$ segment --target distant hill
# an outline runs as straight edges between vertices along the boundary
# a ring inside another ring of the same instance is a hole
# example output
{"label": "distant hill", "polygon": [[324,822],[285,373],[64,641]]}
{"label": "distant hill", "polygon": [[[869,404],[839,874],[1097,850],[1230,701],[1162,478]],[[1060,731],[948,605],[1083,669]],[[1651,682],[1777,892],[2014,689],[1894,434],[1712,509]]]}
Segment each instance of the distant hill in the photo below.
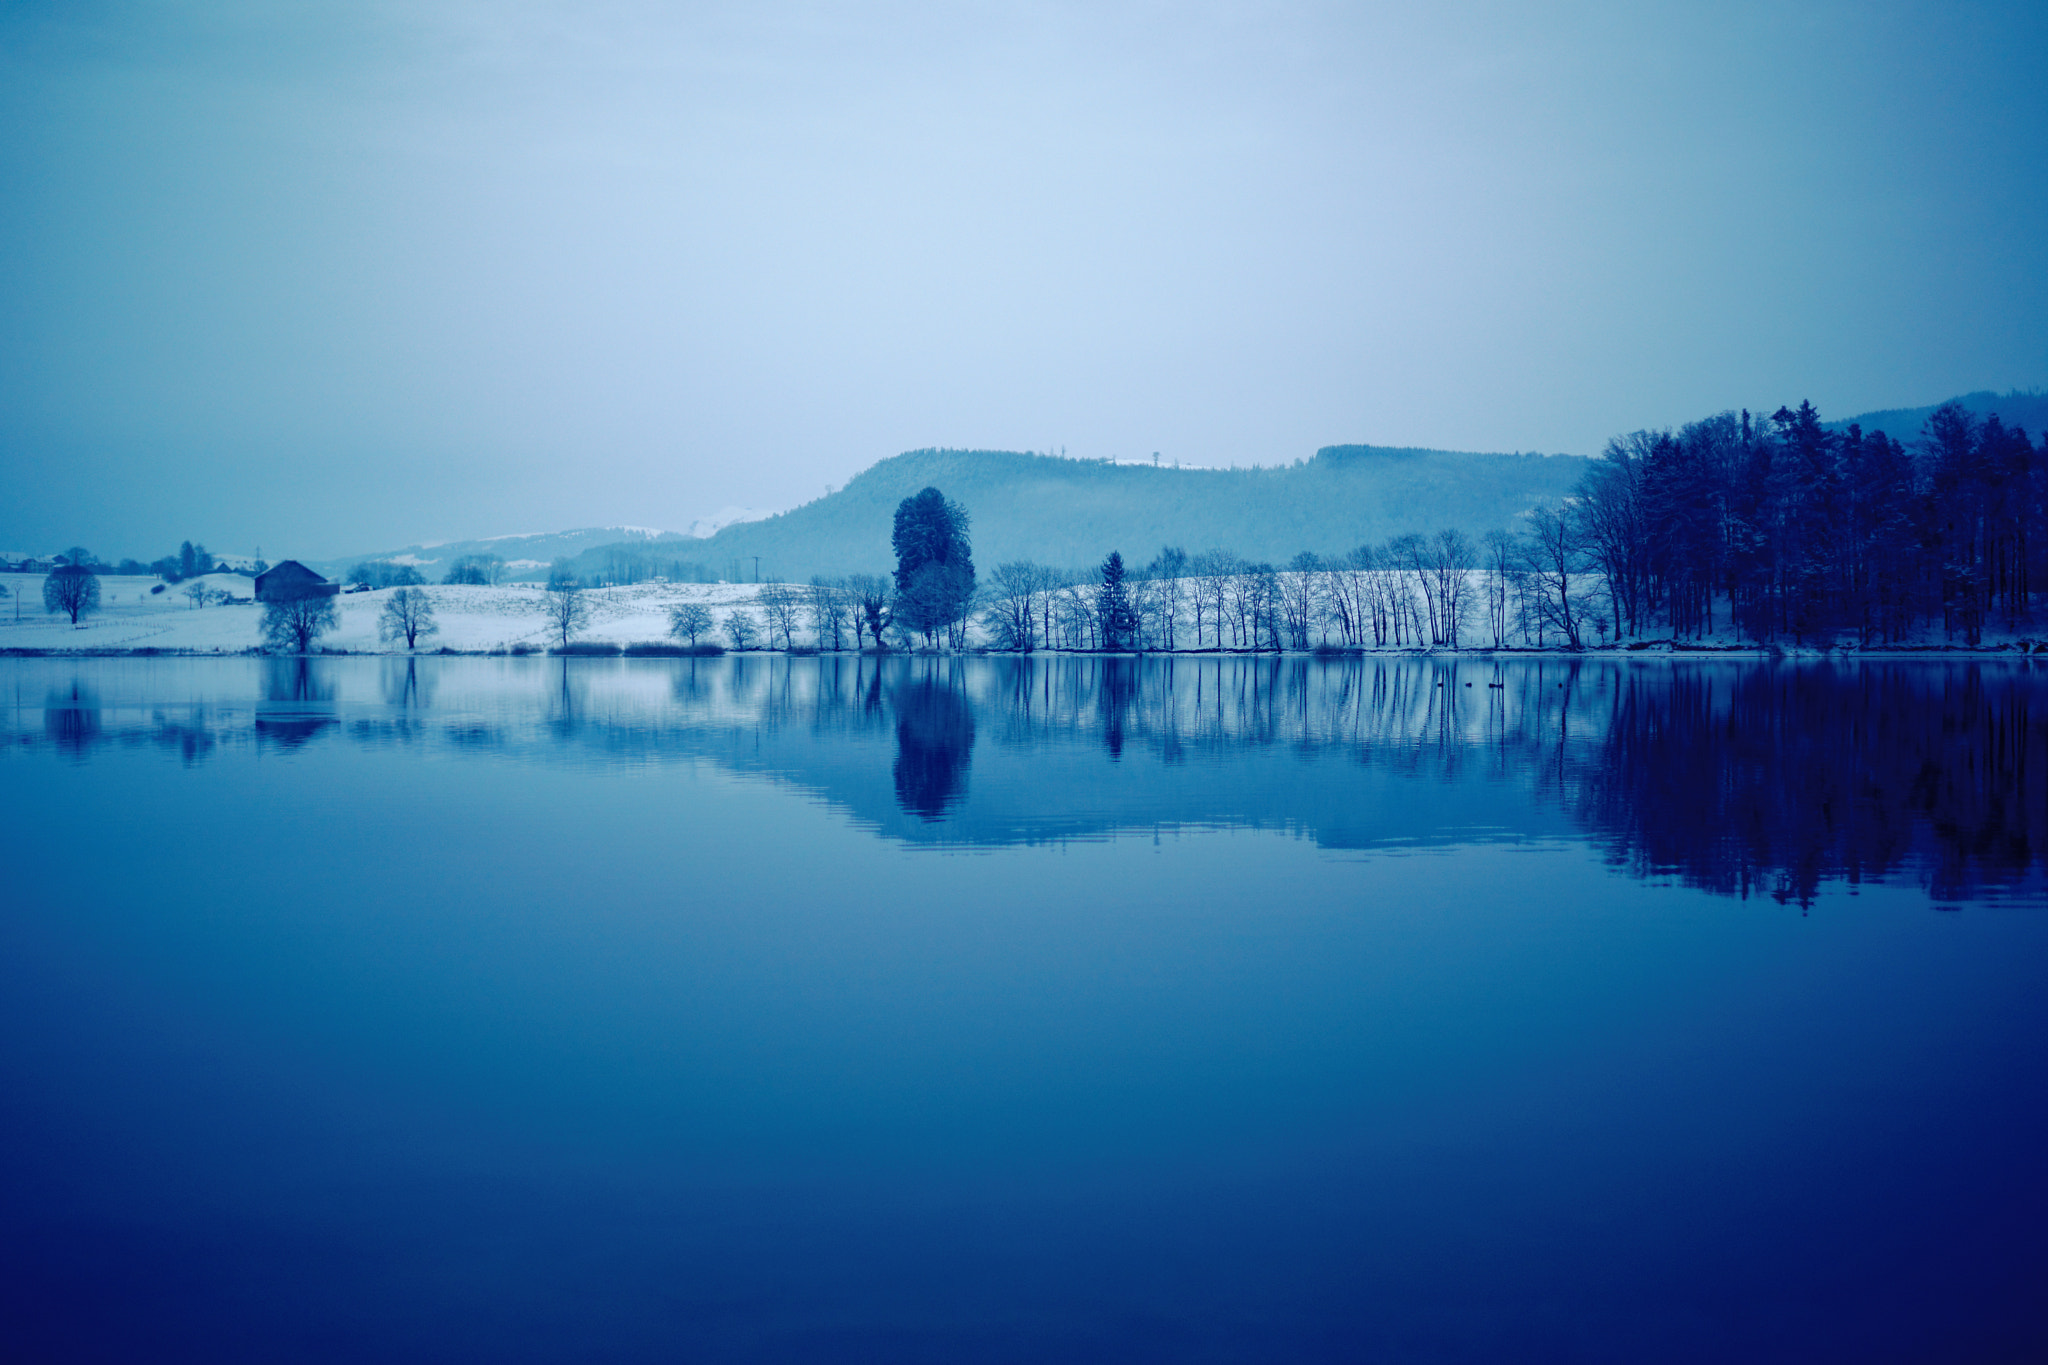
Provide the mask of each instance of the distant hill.
{"label": "distant hill", "polygon": [[555,558],[573,558],[593,548],[628,543],[638,545],[667,542],[701,543],[683,533],[638,527],[613,526],[556,532],[521,534],[408,546],[401,549],[349,556],[332,560],[308,561],[309,565],[331,576],[346,573],[350,567],[365,560],[384,559],[415,566],[431,579],[439,579],[456,559],[469,555],[493,554],[506,561],[514,578],[529,576],[536,570],[543,572]]}
{"label": "distant hill", "polygon": [[659,545],[681,548],[663,553],[686,559],[700,557],[694,547],[725,526],[769,515],[758,510],[728,507],[710,516],[698,518],[683,532],[631,526],[613,526],[429,543],[305,563],[327,574],[345,574],[352,566],[367,560],[387,560],[416,566],[430,579],[439,579],[458,557],[493,554],[506,562],[511,579],[544,576],[547,567],[557,559],[575,559],[589,551],[626,545],[636,547]]}
{"label": "distant hill", "polygon": [[[2007,427],[2021,427],[2036,437],[2048,429],[2048,392],[2015,390],[2002,395],[1987,391],[1974,392],[1951,399],[1980,417],[1996,413]],[[1873,411],[1842,420],[1824,423],[1831,430],[1842,430],[1854,422],[1866,432],[1880,431],[1905,444],[1919,436],[1927,419],[1941,404],[1931,404],[1924,407]]]}
{"label": "distant hill", "polygon": [[1364,446],[1335,446],[1293,465],[1267,469],[1185,469],[1070,459],[1018,452],[927,449],[883,459],[834,493],[775,517],[728,527],[687,549],[717,576],[753,576],[755,555],[763,579],[801,580],[813,575],[884,571],[894,565],[889,543],[894,509],[903,498],[932,485],[969,508],[976,563],[984,569],[1015,558],[1068,567],[1091,566],[1114,548],[1141,565],[1168,543],[1196,552],[1221,546],[1251,559],[1280,563],[1303,549],[1332,554],[1401,534],[1456,527],[1476,536],[1495,528],[1514,529],[1529,508],[1561,499],[1590,462],[1576,456],[1466,453]]}

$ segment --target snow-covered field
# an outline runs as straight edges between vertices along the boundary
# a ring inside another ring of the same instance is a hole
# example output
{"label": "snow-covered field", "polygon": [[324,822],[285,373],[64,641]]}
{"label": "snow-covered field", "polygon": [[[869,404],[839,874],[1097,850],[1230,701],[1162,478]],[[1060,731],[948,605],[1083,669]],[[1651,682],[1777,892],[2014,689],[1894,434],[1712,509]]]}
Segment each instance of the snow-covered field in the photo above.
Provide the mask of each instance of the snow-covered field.
{"label": "snow-covered field", "polygon": [[[193,607],[183,584],[166,586],[156,594],[157,578],[101,576],[101,609],[72,627],[65,617],[44,612],[40,575],[4,575],[0,583],[12,595],[0,601],[0,648],[217,651],[237,652],[261,645],[261,608],[254,603]],[[492,586],[426,586],[440,633],[420,640],[421,649],[491,650],[524,643],[538,647],[553,643],[541,612],[545,592],[535,585]],[[720,622],[731,608],[751,606],[759,590],[757,585],[643,584],[586,591],[592,617],[577,639],[625,644],[668,640],[669,608],[692,600],[706,605]],[[404,652],[403,641],[391,645],[379,639],[378,618],[393,589],[338,596],[339,628],[321,637],[320,647],[361,652]],[[213,590],[250,598],[252,580],[220,573],[200,579]]]}
{"label": "snow-covered field", "polygon": [[[194,607],[187,592],[193,581],[242,599],[253,596],[252,579],[221,573],[171,586],[149,577],[101,576],[101,609],[73,628],[63,616],[44,612],[41,575],[0,575],[0,649],[67,650],[159,650],[233,653],[261,647],[261,608],[252,602]],[[766,625],[756,605],[760,584],[646,584],[585,590],[591,620],[575,635],[579,642],[618,644],[667,642],[671,607],[693,601],[707,606],[716,622],[707,642],[726,643],[721,624],[733,608],[753,608],[757,625]],[[428,585],[439,632],[421,639],[420,649],[499,650],[522,644],[540,649],[556,643],[542,614],[545,591],[532,583],[493,587]],[[404,646],[380,640],[377,621],[393,589],[338,596],[339,628],[322,636],[319,647],[358,653],[404,653]],[[1475,576],[1461,645],[1468,650],[1490,646],[1483,583]],[[2036,647],[2048,629],[2023,622],[2010,629],[1989,628],[1980,648],[1990,650]],[[1733,630],[1724,607],[1717,617],[1721,629],[1705,640],[1686,642],[1692,648],[1756,649]],[[1929,622],[1906,648],[1938,649],[1956,644]],[[1193,605],[1183,600],[1182,649],[1196,643],[1186,635],[1193,621]],[[978,623],[968,633],[971,644],[987,644],[989,631]],[[1614,647],[1614,642],[1589,630],[1587,643]],[[1314,640],[1338,638],[1318,625]],[[796,643],[811,643],[808,620]],[[1820,652],[1812,644],[1798,653]]]}

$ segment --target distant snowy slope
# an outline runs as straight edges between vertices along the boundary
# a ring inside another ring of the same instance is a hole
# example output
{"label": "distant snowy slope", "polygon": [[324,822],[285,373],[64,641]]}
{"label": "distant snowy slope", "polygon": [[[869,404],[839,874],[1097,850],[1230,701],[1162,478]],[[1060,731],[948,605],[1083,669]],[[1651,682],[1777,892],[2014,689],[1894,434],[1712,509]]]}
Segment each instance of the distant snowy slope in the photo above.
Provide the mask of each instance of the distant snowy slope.
{"label": "distant snowy slope", "polygon": [[729,506],[712,515],[694,520],[689,527],[687,533],[692,538],[708,538],[728,526],[748,522],[762,520],[776,514],[770,511]]}
{"label": "distant snowy slope", "polygon": [[400,549],[365,553],[308,563],[329,576],[344,575],[350,567],[365,560],[386,559],[417,566],[428,578],[439,578],[455,560],[468,555],[494,554],[506,562],[515,578],[544,567],[559,558],[574,558],[587,550],[612,545],[686,542],[707,537],[729,525],[770,515],[750,509],[728,507],[713,515],[695,520],[687,532],[635,526],[616,526],[495,536],[475,539],[411,545]]}

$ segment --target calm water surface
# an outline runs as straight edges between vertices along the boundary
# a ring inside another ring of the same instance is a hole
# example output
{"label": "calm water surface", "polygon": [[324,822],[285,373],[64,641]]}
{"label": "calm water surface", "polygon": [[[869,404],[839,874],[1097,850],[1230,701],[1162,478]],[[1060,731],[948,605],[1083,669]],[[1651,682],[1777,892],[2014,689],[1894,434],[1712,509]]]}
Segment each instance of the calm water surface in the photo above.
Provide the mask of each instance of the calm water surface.
{"label": "calm water surface", "polygon": [[0,660],[0,1335],[16,1360],[404,1361],[715,1360],[2031,1361],[2048,1358],[2048,890],[2048,728],[2030,724],[2048,675],[2024,663],[1816,666],[1686,663],[754,659],[720,660]]}

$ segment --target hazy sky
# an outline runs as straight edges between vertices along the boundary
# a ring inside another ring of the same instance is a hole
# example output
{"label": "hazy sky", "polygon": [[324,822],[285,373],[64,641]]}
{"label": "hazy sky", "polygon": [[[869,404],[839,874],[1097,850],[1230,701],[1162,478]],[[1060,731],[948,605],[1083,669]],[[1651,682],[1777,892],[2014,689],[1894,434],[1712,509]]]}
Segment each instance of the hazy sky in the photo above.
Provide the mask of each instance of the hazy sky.
{"label": "hazy sky", "polygon": [[430,539],[616,522],[676,527],[727,504],[788,507],[907,447],[994,446],[1215,464],[1289,461],[1334,442],[1590,452],[1613,432],[1809,397],[1830,416],[2048,380],[2048,4],[1931,4],[770,4],[0,0],[0,548],[157,555],[189,536],[216,548],[318,557]]}

